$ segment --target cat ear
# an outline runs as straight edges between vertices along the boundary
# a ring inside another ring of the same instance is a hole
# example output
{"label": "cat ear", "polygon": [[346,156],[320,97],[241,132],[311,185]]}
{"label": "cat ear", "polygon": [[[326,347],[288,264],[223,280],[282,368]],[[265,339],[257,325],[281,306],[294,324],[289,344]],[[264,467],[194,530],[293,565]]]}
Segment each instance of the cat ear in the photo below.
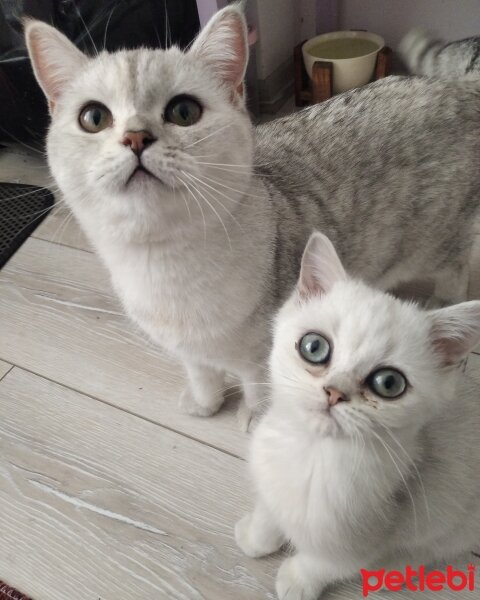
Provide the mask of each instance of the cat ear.
{"label": "cat ear", "polygon": [[235,3],[226,7],[215,14],[196,39],[190,51],[200,57],[208,63],[226,85],[241,95],[243,94],[243,82],[248,61],[248,50],[247,27],[241,3]]}
{"label": "cat ear", "polygon": [[53,27],[41,21],[30,19],[24,21],[26,43],[37,81],[48,99],[51,111],[66,86],[75,76],[78,71],[88,59],[69,39]]}
{"label": "cat ear", "polygon": [[331,241],[323,234],[316,232],[310,236],[302,257],[300,276],[297,287],[301,296],[321,295],[327,293],[337,281],[343,281],[347,279],[347,275],[334,247]]}
{"label": "cat ear", "polygon": [[429,312],[432,320],[432,326],[430,332],[430,336],[434,349],[441,357],[443,366],[454,365],[463,359],[480,341],[480,301],[470,301]]}

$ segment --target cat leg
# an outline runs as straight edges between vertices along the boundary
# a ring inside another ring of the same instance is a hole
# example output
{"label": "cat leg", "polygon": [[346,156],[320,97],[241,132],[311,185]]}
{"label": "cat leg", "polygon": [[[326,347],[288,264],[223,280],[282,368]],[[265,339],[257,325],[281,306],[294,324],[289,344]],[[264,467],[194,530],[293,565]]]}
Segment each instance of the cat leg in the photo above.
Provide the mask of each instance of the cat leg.
{"label": "cat leg", "polygon": [[195,416],[207,417],[216,413],[224,403],[225,372],[207,366],[190,363],[185,365],[188,377],[188,385],[181,395],[179,404],[182,411]]}
{"label": "cat leg", "polygon": [[269,510],[259,501],[257,503],[253,512],[246,515],[239,521],[235,524],[235,539],[237,544],[246,555],[255,558],[257,558],[271,554],[279,550],[286,540],[278,527],[273,521]]}
{"label": "cat leg", "polygon": [[353,565],[347,565],[341,561],[337,564],[326,562],[322,558],[300,552],[285,560],[282,564],[278,572],[275,585],[279,600],[318,600],[325,588],[334,582],[357,576],[360,570]]}
{"label": "cat leg", "polygon": [[252,367],[241,374],[241,379],[243,391],[243,403],[240,404],[238,409],[237,418],[242,431],[248,431],[251,422],[255,414],[260,410],[264,408],[268,398],[268,391],[269,387],[264,367],[259,360],[259,367],[252,363]]}

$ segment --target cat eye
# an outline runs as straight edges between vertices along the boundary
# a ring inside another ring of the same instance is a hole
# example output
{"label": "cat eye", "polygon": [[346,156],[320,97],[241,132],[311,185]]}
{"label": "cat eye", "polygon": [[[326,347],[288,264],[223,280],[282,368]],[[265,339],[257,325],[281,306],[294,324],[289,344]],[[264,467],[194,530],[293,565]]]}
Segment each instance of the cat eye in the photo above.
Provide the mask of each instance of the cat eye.
{"label": "cat eye", "polygon": [[310,332],[304,335],[301,339],[298,345],[299,352],[303,359],[312,364],[326,364],[330,358],[331,352],[330,342],[323,336],[317,333]]}
{"label": "cat eye", "polygon": [[397,398],[403,394],[407,387],[407,381],[404,375],[400,372],[391,368],[383,368],[374,372],[367,378],[366,383],[374,393],[383,398],[388,399],[393,399]]}
{"label": "cat eye", "polygon": [[164,117],[166,121],[182,127],[188,127],[198,122],[202,115],[202,108],[198,101],[191,97],[185,95],[181,95],[173,98],[166,107]]}
{"label": "cat eye", "polygon": [[90,103],[81,110],[79,117],[79,124],[84,130],[90,133],[96,133],[101,131],[112,125],[113,121],[113,116],[109,109],[101,103]]}

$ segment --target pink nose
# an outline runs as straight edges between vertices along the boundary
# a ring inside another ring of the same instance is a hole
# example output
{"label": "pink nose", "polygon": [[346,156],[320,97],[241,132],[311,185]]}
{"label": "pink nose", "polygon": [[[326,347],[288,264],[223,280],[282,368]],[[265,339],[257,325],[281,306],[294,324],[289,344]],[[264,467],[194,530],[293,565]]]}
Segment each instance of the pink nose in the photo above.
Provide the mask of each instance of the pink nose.
{"label": "pink nose", "polygon": [[149,131],[143,130],[138,131],[126,131],[122,140],[121,143],[126,146],[130,146],[132,152],[138,156],[140,156],[146,147],[152,144],[156,139]]}
{"label": "pink nose", "polygon": [[342,392],[333,387],[328,386],[323,388],[328,396],[328,405],[332,406],[336,405],[338,402],[347,401],[347,396]]}

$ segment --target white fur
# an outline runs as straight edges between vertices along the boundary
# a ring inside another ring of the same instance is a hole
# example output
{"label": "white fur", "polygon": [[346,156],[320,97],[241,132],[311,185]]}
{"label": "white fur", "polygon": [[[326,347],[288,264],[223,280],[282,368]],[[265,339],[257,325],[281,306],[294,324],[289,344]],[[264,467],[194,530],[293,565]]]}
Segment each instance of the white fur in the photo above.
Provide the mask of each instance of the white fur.
{"label": "white fur", "polygon": [[[277,317],[271,358],[272,404],[253,436],[250,461],[257,494],[256,509],[236,525],[237,544],[250,556],[260,556],[277,550],[287,540],[296,548],[296,554],[284,562],[277,577],[277,593],[281,600],[315,600],[328,584],[357,576],[361,568],[417,566],[451,558],[477,544],[480,537],[480,440],[480,398],[464,380],[457,386],[458,363],[480,339],[480,301],[428,312],[347,278],[331,244],[320,234],[313,235],[304,254],[299,288],[281,309]],[[403,396],[395,400],[385,400],[374,394],[365,383],[366,377],[380,366],[395,367],[405,375],[410,385]],[[296,346],[305,332],[319,332],[330,340],[333,350],[327,366],[313,366],[301,357]],[[334,386],[350,398],[328,409],[326,386]],[[449,344],[438,344],[439,340],[455,341],[453,355]],[[305,296],[305,280],[311,284],[310,294]]]}
{"label": "white fur", "polygon": [[[262,218],[268,198],[260,182],[252,181],[253,137],[241,86],[248,58],[245,21],[239,4],[220,11],[185,54],[179,49],[121,51],[87,59],[66,38],[45,23],[29,21],[26,26],[26,36],[36,74],[51,104],[52,120],[48,138],[49,165],[66,200],[109,269],[114,286],[129,316],[154,340],[178,356],[186,365],[192,384],[182,399],[182,407],[201,415],[212,414],[221,406],[224,370],[229,370],[245,381],[258,381],[266,358],[262,346],[268,326],[264,315],[252,316],[253,309],[259,304],[272,260],[266,241],[273,238],[274,220]],[[187,128],[163,121],[164,108],[174,96],[186,93],[197,98],[203,107],[201,121]],[[125,185],[137,162],[137,157],[121,143],[125,130],[147,129],[158,139],[142,154],[142,164],[165,183],[144,177]],[[108,106],[114,117],[113,126],[94,134],[80,130],[77,117],[83,106],[93,100]],[[246,387],[246,403],[256,405],[257,387]]]}

